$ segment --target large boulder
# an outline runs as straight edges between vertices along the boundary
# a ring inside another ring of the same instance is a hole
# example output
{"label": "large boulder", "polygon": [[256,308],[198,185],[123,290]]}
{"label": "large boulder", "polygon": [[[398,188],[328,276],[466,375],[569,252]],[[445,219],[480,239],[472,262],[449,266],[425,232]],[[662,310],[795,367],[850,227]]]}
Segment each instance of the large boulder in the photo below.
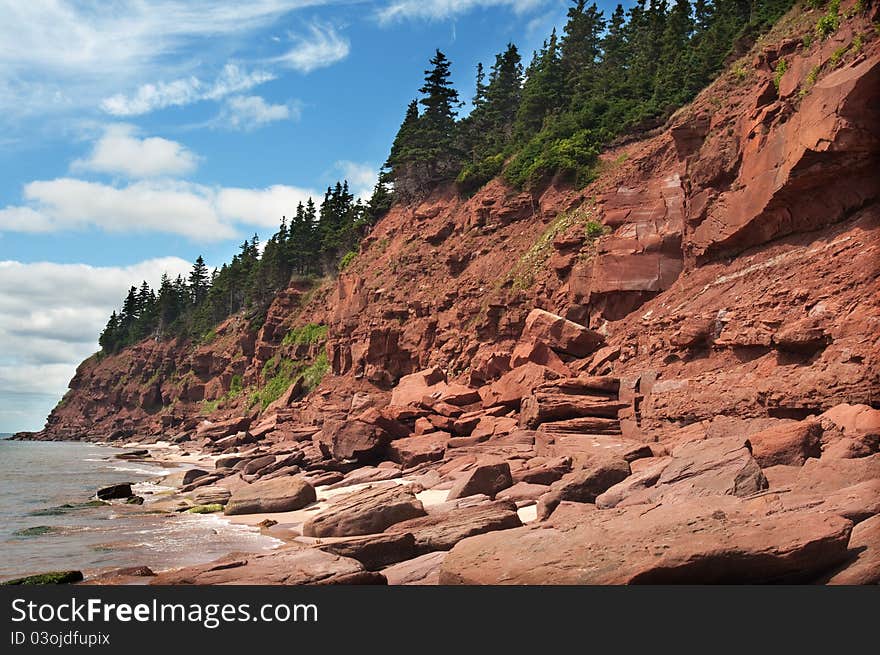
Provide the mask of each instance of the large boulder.
{"label": "large boulder", "polygon": [[392,441],[388,449],[388,456],[390,460],[399,464],[405,468],[409,468],[418,464],[439,460],[443,458],[447,442],[451,435],[445,432],[432,432],[419,436],[414,436]]}
{"label": "large boulder", "polygon": [[653,583],[660,584],[757,583],[808,580],[844,561],[853,523],[834,514],[803,511],[764,514],[747,510],[739,499],[722,496],[656,504],[647,512],[644,507],[578,512],[577,521],[536,529],[529,527],[468,538],[455,546],[446,557],[440,571],[440,584],[555,584],[576,585]]}
{"label": "large boulder", "polygon": [[527,316],[521,337],[522,340],[541,340],[554,350],[576,358],[586,357],[600,347],[604,342],[604,337],[599,333],[559,316],[540,309],[534,309]]}
{"label": "large boulder", "polygon": [[[672,459],[665,465],[654,483],[650,483],[653,476],[644,476],[642,484],[633,486],[629,493],[621,493],[621,489],[611,488],[608,493],[616,497],[616,506],[622,506],[657,502],[663,499],[670,501],[700,496],[720,495],[747,496],[767,488],[769,483],[751,453],[751,445],[748,440],[715,438],[688,442],[675,448],[672,453]],[[609,506],[610,495],[603,497],[603,506]]]}
{"label": "large boulder", "polygon": [[819,423],[811,421],[803,421],[794,423],[784,423],[750,435],[748,439],[751,444],[753,456],[761,467],[767,467],[781,464],[790,465],[801,465],[810,457],[819,457],[821,453],[821,438],[823,430]]}
{"label": "large boulder", "polygon": [[416,557],[416,544],[414,536],[406,531],[392,534],[382,534],[348,538],[321,544],[320,549],[340,556],[350,558],[361,562],[367,570],[374,571],[393,564]]}
{"label": "large boulder", "polygon": [[131,483],[121,483],[119,484],[111,485],[100,488],[96,491],[96,497],[101,500],[126,499],[133,496],[131,485]]}
{"label": "large boulder", "polygon": [[631,471],[629,463],[622,459],[609,459],[598,462],[587,468],[571,472],[552,484],[548,493],[542,497],[539,504],[538,517],[542,519],[549,516],[561,501],[567,501],[583,503],[595,503],[598,496],[616,484],[624,480],[630,475]]}
{"label": "large boulder", "polygon": [[393,437],[379,425],[361,420],[328,418],[324,422],[322,430],[314,435],[314,440],[325,456],[341,459],[355,459],[361,461],[367,461],[375,458],[390,442]]}
{"label": "large boulder", "polygon": [[451,511],[408,520],[391,526],[385,532],[400,533],[411,533],[415,538],[416,549],[420,554],[437,550],[449,550],[458,542],[468,537],[494,531],[510,529],[523,526],[517,514],[516,505],[509,501],[497,501],[468,507],[457,508]]}
{"label": "large boulder", "polygon": [[459,479],[450,490],[447,496],[447,500],[452,500],[478,494],[484,494],[492,498],[500,491],[513,485],[509,463],[505,462],[489,462],[477,464],[474,469]]}
{"label": "large boulder", "polygon": [[481,388],[480,394],[484,408],[489,408],[499,406],[518,408],[523,398],[531,393],[533,389],[548,381],[556,379],[561,376],[548,367],[529,362],[513,369],[488,386]]}
{"label": "large boulder", "polygon": [[206,438],[215,441],[247,430],[252,422],[251,417],[235,417],[227,420],[214,422],[206,420],[197,427],[196,434],[198,438]]}
{"label": "large boulder", "polygon": [[438,367],[434,367],[402,377],[392,392],[390,405],[397,406],[418,405],[425,396],[441,397],[447,389],[446,374]]}
{"label": "large boulder", "polygon": [[236,490],[229,499],[226,505],[225,514],[230,515],[294,511],[302,508],[316,501],[316,493],[314,488],[310,483],[300,476],[287,476],[266,480],[261,480]]}
{"label": "large boulder", "polygon": [[425,515],[424,507],[409,488],[395,484],[385,486],[372,487],[351,493],[336,500],[326,509],[316,516],[309,519],[303,526],[304,536],[323,537],[343,537],[378,533],[399,522]]}

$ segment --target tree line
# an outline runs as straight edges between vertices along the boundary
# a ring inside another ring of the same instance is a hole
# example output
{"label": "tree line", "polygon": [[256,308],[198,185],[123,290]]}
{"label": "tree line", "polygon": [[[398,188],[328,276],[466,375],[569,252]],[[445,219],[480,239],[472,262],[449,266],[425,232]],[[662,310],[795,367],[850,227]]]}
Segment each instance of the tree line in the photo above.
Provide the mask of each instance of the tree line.
{"label": "tree line", "polygon": [[242,310],[248,310],[256,319],[263,315],[277,292],[287,286],[293,276],[310,277],[324,275],[337,267],[346,253],[355,249],[364,231],[377,217],[376,205],[356,199],[345,182],[338,183],[328,189],[319,208],[312,199],[298,205],[290,219],[282,217],[279,229],[269,238],[261,253],[258,235],[243,242],[231,262],[210,272],[201,255],[197,258],[188,276],[177,276],[174,280],[163,274],[158,290],[153,290],[145,280],[139,287],[130,287],[120,309],[112,313],[98,343],[104,353],[113,353],[149,337],[160,339],[174,337],[202,339],[222,320]]}
{"label": "tree line", "polygon": [[676,109],[691,99],[717,75],[737,43],[750,41],[792,7],[794,0],[638,0],[628,12],[619,4],[609,16],[585,0],[573,0],[561,35],[554,30],[525,67],[514,43],[497,55],[487,74],[483,64],[477,65],[475,90],[468,115],[458,117],[464,104],[450,81],[450,60],[439,49],[431,59],[418,99],[410,103],[376,187],[378,195],[409,199],[439,183],[455,180],[463,193],[470,194],[501,173],[513,187],[535,189],[558,175],[580,186],[590,181],[601,148],[618,136],[658,126]]}

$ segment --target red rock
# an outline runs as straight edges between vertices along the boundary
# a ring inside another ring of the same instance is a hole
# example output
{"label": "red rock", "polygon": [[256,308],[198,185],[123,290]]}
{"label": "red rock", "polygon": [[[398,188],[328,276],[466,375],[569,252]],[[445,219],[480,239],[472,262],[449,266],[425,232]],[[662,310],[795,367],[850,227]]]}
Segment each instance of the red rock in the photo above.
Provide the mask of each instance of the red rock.
{"label": "red rock", "polygon": [[880,454],[876,454],[869,457],[854,459],[810,459],[798,470],[795,485],[799,491],[826,494],[837,491],[858,483],[880,479]]}
{"label": "red rock", "polygon": [[819,416],[819,421],[823,423],[830,423],[840,428],[845,434],[850,435],[865,433],[880,433],[880,410],[873,409],[866,405],[858,405],[840,404],[828,410]]}
{"label": "red rock", "polygon": [[512,486],[499,492],[495,497],[499,500],[508,500],[514,502],[526,501],[530,500],[535,501],[550,490],[550,486],[542,484],[532,484],[525,482],[517,482]]}
{"label": "red rock", "polygon": [[737,498],[718,496],[652,506],[650,512],[638,507],[582,513],[579,524],[538,529],[528,527],[470,538],[457,544],[446,557],[440,570],[440,584],[609,584],[754,583],[805,580],[829,569],[845,559],[852,523],[834,514],[818,514],[808,511],[762,514],[745,510]]}
{"label": "red rock", "polygon": [[394,565],[380,571],[386,577],[388,585],[438,585],[439,571],[440,567],[447,553],[443,551],[436,551]]}
{"label": "red rock", "polygon": [[309,519],[303,526],[303,535],[315,537],[340,537],[372,534],[381,532],[393,524],[426,514],[423,505],[408,488],[396,485],[364,489],[357,491],[333,501],[330,506],[317,515]]}
{"label": "red rock", "polygon": [[[767,488],[768,482],[752,455],[747,441],[740,439],[707,439],[687,443],[675,448],[672,453],[672,458],[665,466],[654,484],[625,496],[617,503],[617,507],[662,501],[677,502],[686,498],[717,495],[747,496]],[[645,476],[644,481],[647,486],[650,476]]]}
{"label": "red rock", "polygon": [[576,357],[585,357],[595,351],[604,341],[602,335],[578,324],[540,309],[533,309],[526,319],[521,338],[526,339],[533,339],[542,341],[555,351]]}
{"label": "red rock", "polygon": [[399,468],[377,467],[359,467],[346,474],[343,479],[327,484],[327,488],[332,489],[336,489],[358,484],[379,482],[396,479],[401,477],[402,473]]}
{"label": "red rock", "polygon": [[501,417],[483,416],[473,430],[471,434],[471,438],[477,440],[484,440],[495,437],[499,437],[510,434],[518,429],[519,423],[516,418],[508,417]]}
{"label": "red rock", "polygon": [[880,584],[880,514],[862,522],[853,529],[849,544],[850,560],[829,576],[822,580],[825,584],[840,585],[873,585]]}
{"label": "red rock", "polygon": [[596,497],[595,504],[599,509],[609,509],[615,507],[628,497],[637,494],[642,493],[647,489],[656,485],[662,473],[672,460],[669,456],[660,458],[648,458],[653,460],[650,465],[638,471],[633,471],[632,475],[612,486]]}
{"label": "red rock", "polygon": [[455,406],[467,406],[481,401],[480,396],[477,390],[455,383],[447,385],[446,389],[439,397],[440,402]]}
{"label": "red rock", "polygon": [[568,457],[558,457],[549,459],[544,457],[539,457],[526,462],[526,468],[517,470],[513,475],[513,481],[538,485],[549,485],[558,480],[571,471],[571,459]]}
{"label": "red rock", "polygon": [[388,449],[388,457],[394,462],[399,464],[405,468],[409,468],[422,463],[436,461],[443,458],[447,442],[450,438],[450,434],[445,432],[434,432],[426,434],[399,439],[391,442]]}
{"label": "red rock", "polygon": [[561,501],[565,501],[585,503],[595,503],[598,496],[607,490],[628,477],[631,473],[629,464],[621,459],[608,459],[587,468],[570,472],[552,484],[548,493],[539,500],[538,519],[545,519],[552,514]]}
{"label": "red rock", "polygon": [[316,501],[316,494],[312,485],[301,476],[288,476],[265,481],[259,481],[234,491],[223,512],[227,515],[279,512],[285,512],[300,509]]}
{"label": "red rock", "polygon": [[357,561],[310,548],[300,549],[288,548],[265,554],[249,554],[235,553],[210,563],[162,573],[152,579],[150,584],[161,585],[206,585],[229,584],[270,585],[378,584],[386,584],[384,576],[369,572]]}
{"label": "red rock", "polygon": [[517,344],[512,353],[510,359],[510,365],[514,368],[531,362],[537,364],[544,366],[563,376],[571,376],[571,371],[553,350],[548,347],[543,341],[537,340],[522,341]]}
{"label": "red rock", "polygon": [[447,500],[452,500],[478,494],[484,494],[493,498],[500,491],[513,485],[509,464],[505,462],[488,463],[477,464],[474,469],[454,484],[447,496]]}
{"label": "red rock", "polygon": [[217,422],[205,421],[198,426],[196,436],[213,440],[217,440],[247,430],[251,423],[250,417],[239,417]]}
{"label": "red rock", "polygon": [[445,374],[438,366],[402,377],[392,392],[391,401],[391,406],[399,406],[418,405],[424,396],[434,395],[439,398],[447,389]]}
{"label": "red rock", "polygon": [[529,395],[534,388],[547,381],[558,378],[559,374],[546,367],[532,363],[527,363],[512,370],[505,374],[490,386],[481,388],[480,393],[484,407],[489,408],[501,405],[518,408],[523,397]]}
{"label": "red rock", "polygon": [[417,551],[423,553],[438,550],[449,550],[458,542],[468,537],[489,532],[514,528],[522,526],[514,503],[497,501],[468,507],[461,507],[445,513],[433,513],[429,516],[407,520],[390,527],[385,531],[395,533],[402,532],[414,534]]}
{"label": "red rock", "polygon": [[343,557],[358,560],[368,571],[376,571],[393,564],[417,557],[415,539],[411,533],[401,533],[370,535],[366,537],[360,537],[348,538],[320,544],[316,548]]}
{"label": "red rock", "polygon": [[752,452],[755,459],[762,468],[780,464],[795,465],[802,465],[808,458],[821,456],[820,439],[823,432],[820,423],[809,421],[785,424],[752,434],[748,437],[752,447]]}
{"label": "red rock", "polygon": [[314,440],[326,456],[342,459],[356,459],[362,461],[373,459],[379,455],[392,440],[392,436],[387,432],[377,425],[357,420],[327,418],[321,431],[314,436]]}
{"label": "red rock", "polygon": [[772,342],[778,349],[796,353],[812,353],[827,346],[831,339],[824,329],[813,320],[808,318],[784,327],[773,335]]}

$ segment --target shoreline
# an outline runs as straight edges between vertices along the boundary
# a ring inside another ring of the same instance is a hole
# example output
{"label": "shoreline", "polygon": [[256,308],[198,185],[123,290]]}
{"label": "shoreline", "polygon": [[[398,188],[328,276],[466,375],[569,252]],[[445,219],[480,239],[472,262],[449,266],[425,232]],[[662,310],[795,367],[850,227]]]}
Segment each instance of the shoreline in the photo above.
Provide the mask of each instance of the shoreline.
{"label": "shoreline", "polygon": [[[220,511],[211,513],[190,513],[166,507],[168,499],[183,498],[181,494],[182,484],[165,484],[169,478],[195,469],[212,470],[218,456],[199,452],[188,452],[176,445],[160,440],[153,444],[133,442],[93,441],[71,441],[56,442],[113,449],[118,452],[94,460],[84,457],[82,461],[102,462],[121,472],[127,470],[125,464],[133,465],[131,469],[140,479],[130,481],[133,497],[143,497],[143,503],[132,505],[122,499],[104,501],[108,506],[129,509],[124,517],[135,520],[163,515],[172,520],[178,520],[183,513],[190,520],[212,526],[214,535],[226,529],[232,535],[238,529],[256,527],[242,522],[233,522]],[[133,553],[131,559],[123,565],[84,566],[76,570],[84,579],[73,584],[89,585],[146,585],[157,575],[193,564],[176,564],[165,567],[149,566]],[[1,585],[16,579],[39,577],[66,569],[60,560],[57,567],[30,570],[26,567],[4,576]],[[257,528],[253,533],[275,543],[252,552],[259,553],[271,552],[285,545],[285,540]],[[98,501],[97,490],[109,484],[122,484],[103,481],[92,491],[92,495],[82,502]],[[240,548],[212,554],[207,561],[241,551]],[[147,454],[142,456],[120,457],[126,452],[146,450]],[[166,471],[149,472],[137,469],[138,465]],[[147,532],[147,544],[157,530]],[[35,444],[48,442],[38,440],[20,440]],[[191,554],[200,552],[194,545],[187,552]],[[143,514],[139,518],[136,506],[142,508]],[[76,503],[76,499],[70,498],[69,503]]]}

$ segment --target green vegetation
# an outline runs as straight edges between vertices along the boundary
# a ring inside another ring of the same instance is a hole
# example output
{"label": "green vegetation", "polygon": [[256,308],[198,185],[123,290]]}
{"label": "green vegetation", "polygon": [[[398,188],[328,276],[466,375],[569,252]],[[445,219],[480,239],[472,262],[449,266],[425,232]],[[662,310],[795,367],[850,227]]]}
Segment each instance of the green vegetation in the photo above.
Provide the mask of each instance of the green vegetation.
{"label": "green vegetation", "polygon": [[785,59],[780,59],[777,64],[773,80],[774,85],[777,91],[779,91],[781,81],[785,73],[788,69],[788,65]]}
{"label": "green vegetation", "polygon": [[326,339],[328,332],[328,326],[310,323],[298,328],[291,329],[283,339],[282,344],[286,346],[291,345],[314,344]]}
{"label": "green vegetation", "polygon": [[219,512],[223,511],[224,506],[220,504],[206,504],[204,505],[198,505],[191,508],[187,509],[185,513],[198,514],[207,514]]}
{"label": "green vegetation", "polygon": [[[375,191],[384,198],[410,199],[441,183],[456,181],[460,193],[470,195],[500,172],[516,188],[537,190],[553,179],[563,179],[581,187],[595,178],[598,153],[616,137],[655,128],[716,77],[733,50],[755,40],[792,6],[794,0],[639,0],[627,11],[619,4],[609,16],[588,0],[572,0],[562,34],[553,31],[525,68],[516,45],[509,43],[488,71],[481,64],[477,67],[475,89],[467,116],[459,118],[459,92],[449,83],[451,63],[439,49],[429,63],[420,99],[410,102]],[[735,78],[743,80],[748,72],[742,67],[733,70]]]}
{"label": "green vegetation", "polygon": [[339,272],[344,271],[354,260],[357,256],[359,252],[353,251],[349,251],[341,258],[338,267]]}
{"label": "green vegetation", "polygon": [[510,277],[514,290],[520,290],[528,288],[533,284],[536,273],[543,268],[551,253],[553,240],[560,234],[565,232],[575,225],[584,224],[585,234],[592,240],[598,237],[589,237],[598,231],[602,235],[605,231],[605,227],[590,218],[593,214],[590,210],[582,207],[572,211],[560,213],[550,224],[536,241],[514,266],[510,273]]}
{"label": "green vegetation", "polygon": [[305,389],[310,391],[318,386],[323,378],[330,370],[329,362],[326,351],[322,351],[314,361],[302,371]]}
{"label": "green vegetation", "polygon": [[835,32],[839,29],[840,19],[839,11],[840,7],[840,0],[831,0],[826,14],[821,17],[817,23],[815,30],[817,35],[823,40]]}
{"label": "green vegetation", "polygon": [[29,576],[0,583],[0,585],[12,586],[25,585],[29,586],[34,585],[68,584],[83,581],[83,574],[79,571],[59,571]]}
{"label": "green vegetation", "polygon": [[18,530],[12,533],[14,536],[23,537],[30,537],[39,536],[52,533],[56,529],[51,526],[35,526]]}

